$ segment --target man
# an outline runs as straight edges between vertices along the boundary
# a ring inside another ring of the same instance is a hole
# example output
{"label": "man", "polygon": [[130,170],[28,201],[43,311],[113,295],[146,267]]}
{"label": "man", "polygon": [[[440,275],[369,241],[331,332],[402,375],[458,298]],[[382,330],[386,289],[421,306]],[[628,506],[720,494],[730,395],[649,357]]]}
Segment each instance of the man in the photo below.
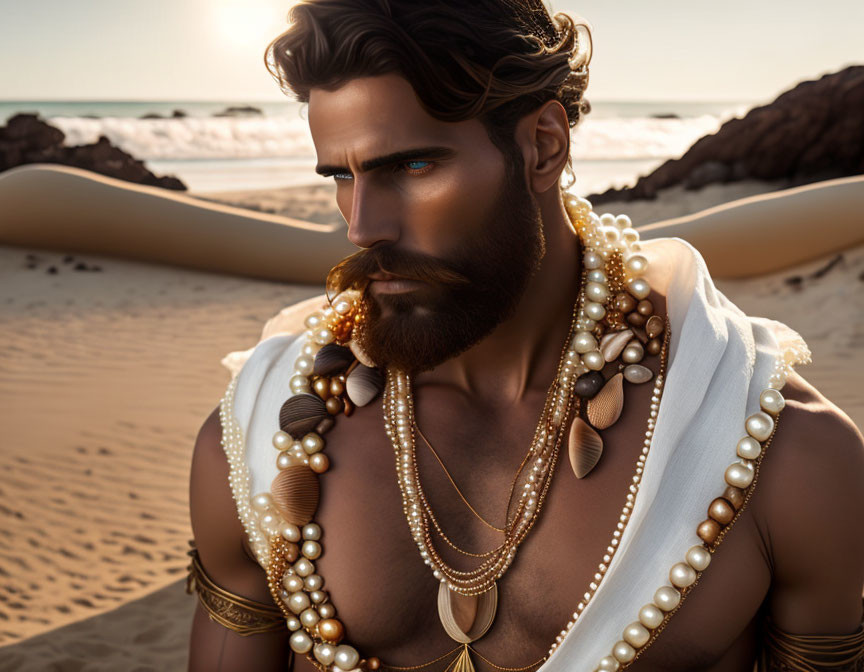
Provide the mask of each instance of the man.
{"label": "man", "polygon": [[[416,465],[432,512],[453,546],[433,537],[444,559],[467,573],[500,542],[513,474],[531,444],[583,286],[584,242],[573,233],[559,182],[569,159],[570,130],[589,109],[582,96],[588,78],[583,36],[560,14],[552,21],[539,1],[413,2],[390,0],[311,0],[292,10],[293,27],[271,46],[274,67],[285,87],[307,102],[320,173],[333,176],[350,241],[362,250],[332,271],[330,283],[335,290],[361,288],[366,319],[355,336],[356,356],[372,368],[410,372],[416,425],[437,455],[418,444]],[[578,478],[562,463],[552,473],[543,509],[507,571],[497,578],[498,602],[488,631],[462,646],[461,669],[519,669],[752,670],[758,656],[764,669],[779,669],[790,660],[781,643],[822,634],[847,660],[839,668],[825,651],[801,653],[812,669],[862,669],[861,625],[864,539],[856,530],[863,504],[864,440],[847,416],[793,371],[782,390],[786,403],[754,488],[696,584],[631,661],[606,634],[637,620],[639,586],[624,588],[643,569],[654,573],[665,546],[618,534],[604,579],[597,572],[613,530],[630,524],[619,515],[639,457],[653,394],[651,385],[628,385],[621,416],[601,434],[606,450],[589,475]],[[259,422],[273,424],[292,367],[284,365],[301,347],[296,335],[315,321],[261,343],[238,376],[233,408],[214,410],[199,432],[192,469],[191,506],[202,598],[193,626],[190,670],[309,670],[329,664],[343,633],[363,659],[337,658],[338,668],[454,670],[453,637],[439,619],[441,587],[409,533],[380,394],[328,428],[319,502],[309,536],[316,573],[325,579],[328,600],[275,609],[279,593],[309,574],[273,571],[277,551],[306,541],[247,535],[262,468],[252,456],[238,469],[232,416],[251,418],[242,429],[249,445]],[[671,429],[690,401],[706,398],[688,429],[744,421],[745,399],[724,403],[722,376],[745,380],[745,396],[766,386],[767,349],[752,368],[732,329],[725,350],[715,348],[714,330],[695,337],[696,305],[760,333],[767,324],[749,320],[701,284],[682,297],[675,280],[693,259],[658,252],[682,248],[671,243],[653,247],[652,313],[671,325],[675,351],[656,429]],[[706,465],[715,448],[690,449],[657,468],[665,443],[658,438],[645,469],[644,498],[654,497],[654,530],[682,525],[672,512],[657,516],[661,506],[708,477],[698,472],[674,475],[679,458]],[[485,604],[451,594],[454,620],[469,632]],[[338,609],[339,633],[328,635],[319,624],[333,617],[328,598]],[[717,353],[713,376],[701,375],[699,353],[710,359]],[[582,612],[586,589],[597,597]]]}

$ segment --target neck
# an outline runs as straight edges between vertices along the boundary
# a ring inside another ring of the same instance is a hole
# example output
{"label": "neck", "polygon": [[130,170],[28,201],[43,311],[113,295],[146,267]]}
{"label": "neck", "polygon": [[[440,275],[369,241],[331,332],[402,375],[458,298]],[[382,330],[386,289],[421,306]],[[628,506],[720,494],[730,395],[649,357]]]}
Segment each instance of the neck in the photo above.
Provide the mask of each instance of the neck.
{"label": "neck", "polygon": [[581,274],[581,247],[577,235],[572,231],[560,195],[555,192],[554,197],[544,193],[545,201],[539,199],[546,243],[546,253],[537,272],[532,276],[513,314],[485,338],[464,352],[433,369],[416,375],[414,385],[442,385],[456,388],[478,400],[500,405],[519,402],[528,390],[539,389],[545,393],[554,377],[572,319],[573,308],[578,298]]}

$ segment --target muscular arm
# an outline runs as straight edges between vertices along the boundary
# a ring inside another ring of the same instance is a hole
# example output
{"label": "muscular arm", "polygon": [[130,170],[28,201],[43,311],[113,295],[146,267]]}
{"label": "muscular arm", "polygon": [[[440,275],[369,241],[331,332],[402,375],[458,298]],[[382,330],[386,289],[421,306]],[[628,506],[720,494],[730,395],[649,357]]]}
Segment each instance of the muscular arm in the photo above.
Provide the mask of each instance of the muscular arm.
{"label": "muscular arm", "polygon": [[773,443],[765,457],[760,474],[757,514],[772,565],[772,584],[768,599],[769,614],[777,627],[789,633],[817,635],[842,635],[855,631],[862,622],[862,587],[864,583],[864,537],[860,529],[864,505],[864,441],[860,432],[846,415],[798,375],[792,374],[782,392],[787,399]]}
{"label": "muscular arm", "polygon": [[[242,542],[245,534],[237,515],[228,480],[228,464],[221,446],[221,426],[218,407],[208,417],[199,431],[193,456],[190,486],[190,509],[193,532],[204,569],[214,582],[230,592],[267,604],[272,604],[263,569],[244,552]],[[199,602],[194,618],[190,642],[189,672],[227,672],[253,670],[260,672],[289,670],[290,652],[287,632],[241,636],[211,620]]]}

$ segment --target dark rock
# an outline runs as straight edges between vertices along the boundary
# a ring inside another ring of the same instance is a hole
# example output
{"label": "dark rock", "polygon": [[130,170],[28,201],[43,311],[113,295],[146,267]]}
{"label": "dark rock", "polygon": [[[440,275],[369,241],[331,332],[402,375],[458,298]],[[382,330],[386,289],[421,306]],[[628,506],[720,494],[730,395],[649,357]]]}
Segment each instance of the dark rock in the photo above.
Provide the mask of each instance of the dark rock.
{"label": "dark rock", "polygon": [[661,119],[679,119],[681,118],[678,114],[674,113],[660,113],[656,114],[652,114],[650,118]]}
{"label": "dark rock", "polygon": [[864,173],[864,65],[855,65],[812,81],[801,82],[769,104],[753,108],[744,117],[729,120],[714,134],[702,137],[679,159],[668,160],[649,175],[641,177],[633,187],[609,190],[588,197],[595,205],[620,200],[654,199],[659,190],[681,185],[689,189],[698,189],[708,184],[747,180],[779,180],[793,186]]}
{"label": "dark rock", "polygon": [[46,269],[48,274],[56,274],[59,272],[58,271],[57,267],[52,265]]}
{"label": "dark rock", "polygon": [[103,269],[100,267],[102,266],[94,265],[89,268],[90,271],[101,272]]}
{"label": "dark rock", "polygon": [[258,108],[247,105],[242,106],[230,106],[221,112],[214,113],[213,116],[218,117],[252,116],[256,116],[263,115],[263,111]]}
{"label": "dark rock", "polygon": [[182,110],[178,109],[176,109],[172,111],[172,118],[184,118],[188,116],[186,112]]}
{"label": "dark rock", "polygon": [[75,260],[73,255],[65,255],[63,259],[63,263],[70,263]]}
{"label": "dark rock", "polygon": [[74,267],[74,270],[79,271],[84,271],[88,270],[88,268],[87,264],[82,262],[78,262]]}
{"label": "dark rock", "polygon": [[112,144],[106,136],[100,136],[97,142],[89,145],[65,146],[63,132],[40,119],[35,114],[19,114],[10,118],[5,127],[0,127],[0,172],[19,165],[38,163],[52,163],[82,168],[110,177],[136,183],[176,190],[187,190],[186,185],[174,176],[158,177],[146,168],[145,164]]}

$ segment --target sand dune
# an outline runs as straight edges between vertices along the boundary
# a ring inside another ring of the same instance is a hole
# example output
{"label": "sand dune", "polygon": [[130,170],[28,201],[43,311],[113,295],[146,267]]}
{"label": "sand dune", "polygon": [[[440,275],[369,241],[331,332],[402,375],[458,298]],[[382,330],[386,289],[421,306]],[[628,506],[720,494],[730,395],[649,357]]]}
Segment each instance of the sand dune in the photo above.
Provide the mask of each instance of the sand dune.
{"label": "sand dune", "polygon": [[[187,478],[195,432],[224,391],[229,375],[218,362],[227,352],[254,346],[266,321],[283,307],[322,292],[321,284],[302,286],[78,253],[65,258],[74,241],[66,236],[51,253],[31,246],[0,247],[0,420],[5,431],[0,486],[0,641],[0,670],[179,670],[185,667],[186,636],[194,598],[182,594],[178,581],[185,573],[188,537]],[[864,245],[859,244],[765,276],[717,282],[721,289],[746,312],[780,319],[801,332],[813,350],[814,362],[800,371],[859,424],[864,427],[864,396],[853,376],[864,365]],[[640,204],[610,204],[602,210],[637,213]],[[641,205],[645,210],[681,207],[663,200]],[[233,222],[255,221],[254,213],[238,212]],[[102,270],[74,270],[77,263]]]}

